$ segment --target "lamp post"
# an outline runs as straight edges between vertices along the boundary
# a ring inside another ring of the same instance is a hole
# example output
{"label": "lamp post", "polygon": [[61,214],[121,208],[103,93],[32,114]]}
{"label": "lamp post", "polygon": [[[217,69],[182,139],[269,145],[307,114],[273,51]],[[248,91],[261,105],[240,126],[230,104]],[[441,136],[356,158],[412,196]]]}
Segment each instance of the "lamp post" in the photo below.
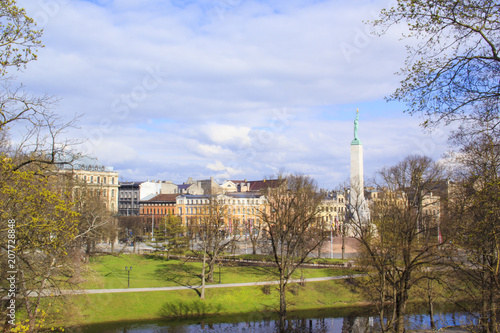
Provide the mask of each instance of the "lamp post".
{"label": "lamp post", "polygon": [[330,229],[331,233],[330,235],[330,239],[331,255],[331,259],[333,259],[333,221],[332,221]]}
{"label": "lamp post", "polygon": [[132,266],[131,265],[129,269],[126,265],[125,270],[127,271],[128,275],[128,287],[130,287],[130,271],[132,270]]}

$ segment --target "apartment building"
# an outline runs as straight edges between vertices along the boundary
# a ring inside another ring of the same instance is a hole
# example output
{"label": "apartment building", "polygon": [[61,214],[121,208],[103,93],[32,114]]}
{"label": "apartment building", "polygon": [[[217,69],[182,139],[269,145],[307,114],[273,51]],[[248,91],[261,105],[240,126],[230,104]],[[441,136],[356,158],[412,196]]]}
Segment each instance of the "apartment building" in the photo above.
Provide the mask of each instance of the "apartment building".
{"label": "apartment building", "polygon": [[112,212],[117,212],[118,208],[118,195],[119,189],[118,172],[113,171],[113,167],[101,165],[91,162],[81,163],[74,166],[65,166],[59,170],[60,173],[71,177],[76,181],[74,186],[78,187],[84,184],[85,184],[90,192],[102,198],[108,209]]}
{"label": "apartment building", "polygon": [[333,231],[338,231],[345,219],[346,211],[346,201],[345,197],[342,193],[333,191],[326,192],[322,192],[323,196],[324,196],[319,206],[319,212],[318,217],[320,221],[324,224],[327,230],[333,229]]}
{"label": "apartment building", "polygon": [[181,218],[184,225],[188,226],[193,224],[202,223],[204,218],[209,214],[211,204],[222,205],[227,219],[225,223],[224,232],[231,234],[236,233],[240,235],[250,232],[259,225],[259,211],[265,208],[265,196],[253,193],[228,193],[214,196],[208,195],[182,195],[177,198],[177,213]]}

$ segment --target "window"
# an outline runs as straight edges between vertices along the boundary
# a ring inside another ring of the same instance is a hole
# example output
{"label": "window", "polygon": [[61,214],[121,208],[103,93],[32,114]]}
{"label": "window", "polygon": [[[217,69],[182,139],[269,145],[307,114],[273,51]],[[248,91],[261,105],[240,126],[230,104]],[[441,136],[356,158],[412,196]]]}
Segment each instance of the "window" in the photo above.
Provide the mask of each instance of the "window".
{"label": "window", "polygon": [[106,177],[103,177],[103,183],[106,184]]}
{"label": "window", "polygon": [[93,183],[93,176],[90,176],[90,183]]}
{"label": "window", "polygon": [[114,184],[114,177],[112,177],[111,180],[111,184]]}
{"label": "window", "polygon": [[113,188],[111,191],[111,197],[114,197],[115,195],[115,191]]}

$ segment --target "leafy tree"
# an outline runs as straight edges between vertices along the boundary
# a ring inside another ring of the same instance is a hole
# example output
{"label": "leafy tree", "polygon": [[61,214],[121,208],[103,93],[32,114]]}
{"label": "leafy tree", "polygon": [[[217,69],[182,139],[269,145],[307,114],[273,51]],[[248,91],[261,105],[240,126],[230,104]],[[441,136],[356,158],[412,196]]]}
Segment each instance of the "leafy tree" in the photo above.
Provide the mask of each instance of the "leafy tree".
{"label": "leafy tree", "polygon": [[[51,289],[53,293],[62,285],[66,286],[73,274],[75,263],[68,254],[72,249],[73,243],[78,232],[78,215],[73,209],[73,204],[53,190],[47,179],[36,175],[34,171],[27,171],[15,170],[15,166],[9,158],[1,155],[0,160],[0,234],[3,240],[12,240],[12,242],[0,241],[0,251],[2,255],[2,274],[1,284],[4,289],[9,291],[9,286],[5,285],[7,276],[15,275],[16,297],[17,306],[24,305],[28,319],[29,333],[38,331],[37,320],[40,316],[41,304],[41,297]],[[36,297],[28,297],[32,291],[37,291]],[[15,221],[13,224],[7,221]],[[13,271],[17,273],[8,273]]]}
{"label": "leafy tree", "polygon": [[499,48],[500,26],[500,3],[495,0],[461,1],[420,0],[400,0],[392,7],[381,11],[380,18],[372,23],[382,28],[381,35],[394,25],[404,25],[409,31],[404,37],[417,40],[416,44],[407,45],[408,55],[405,64],[400,73],[402,80],[398,89],[392,94],[391,99],[406,102],[409,114],[421,113],[427,118],[423,125],[430,126],[457,121],[464,122],[463,130],[468,127],[473,131],[477,130],[475,124],[487,118],[495,122],[493,129],[498,136],[500,84],[500,61]]}
{"label": "leafy tree", "polygon": [[[443,175],[443,169],[429,158],[420,156],[409,156],[395,166],[382,169],[379,173],[379,198],[372,201],[370,207],[371,225],[360,224],[355,227],[360,229],[356,234],[361,246],[361,254],[357,259],[359,264],[370,272],[375,272],[369,276],[368,293],[378,307],[383,331],[404,332],[404,318],[411,288],[426,277],[424,268],[437,262],[438,257],[436,253],[439,243],[437,235],[438,221],[436,215],[425,213],[427,207],[437,205],[439,198],[431,194],[438,188]],[[387,313],[385,305],[388,301],[392,306],[392,313]],[[384,325],[384,316],[388,316],[387,321]]]}
{"label": "leafy tree", "polygon": [[316,223],[319,212],[319,206],[322,198],[316,184],[311,178],[301,175],[286,175],[280,174],[277,178],[277,186],[269,186],[263,190],[262,194],[265,195],[267,201],[265,209],[260,212],[260,216],[267,230],[266,234],[271,245],[271,251],[275,266],[272,271],[279,277],[280,306],[279,310],[280,320],[280,328],[282,332],[286,331],[285,321],[287,314],[287,308],[286,295],[287,287],[292,275],[306,259],[309,254],[321,243],[324,233],[318,234]]}
{"label": "leafy tree", "polygon": [[189,239],[186,232],[187,228],[182,225],[182,221],[180,217],[169,214],[168,216],[164,217],[160,223],[159,228],[159,233],[158,238],[163,240],[166,242],[164,244],[167,250],[169,257],[170,253],[179,254],[183,253],[188,247],[189,243]]}
{"label": "leafy tree", "polygon": [[17,6],[15,0],[6,0],[1,2],[0,7],[0,29],[1,33],[0,38],[0,48],[1,52],[0,59],[0,75],[4,76],[7,72],[9,68],[13,67],[18,69],[26,66],[27,63],[37,58],[36,52],[38,48],[42,46],[40,39],[42,31],[36,29],[36,24],[33,19],[27,16],[25,10]]}

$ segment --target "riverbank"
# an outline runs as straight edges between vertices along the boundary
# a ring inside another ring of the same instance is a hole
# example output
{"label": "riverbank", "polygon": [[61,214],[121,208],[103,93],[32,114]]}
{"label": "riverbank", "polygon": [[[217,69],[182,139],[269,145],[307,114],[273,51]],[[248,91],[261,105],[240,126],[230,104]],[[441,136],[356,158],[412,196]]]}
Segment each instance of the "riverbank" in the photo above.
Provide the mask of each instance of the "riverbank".
{"label": "riverbank", "polygon": [[[78,326],[102,323],[162,319],[161,313],[166,304],[174,305],[185,304],[190,304],[199,300],[199,296],[196,290],[179,290],[175,291],[162,291],[76,295],[67,297],[67,302],[63,309],[57,306],[59,311],[52,326]],[[217,315],[236,315],[240,318],[256,321],[261,316],[265,318],[276,312],[279,306],[279,294],[275,285],[267,289],[263,286],[207,289],[204,303],[213,309],[217,309]],[[367,305],[345,279],[319,282],[308,282],[304,285],[296,284],[291,284],[287,295],[288,307],[290,311],[351,307]],[[207,316],[215,314],[208,311]],[[173,312],[171,318],[176,319]]]}
{"label": "riverbank", "polygon": [[[50,323],[46,320],[47,327],[74,326],[103,323],[160,319],[166,312],[161,310],[166,306],[172,309],[181,305],[185,307],[199,300],[199,292],[201,263],[175,260],[168,260],[164,257],[145,255],[123,255],[119,256],[105,256],[93,258],[81,275],[80,290],[67,294],[62,297],[47,297],[44,301],[44,309],[48,314],[47,318],[54,319]],[[232,315],[255,316],[255,314],[272,314],[279,308],[279,294],[276,285],[270,285],[276,278],[267,267],[243,267],[226,263],[221,267],[216,269],[213,283],[207,283],[206,296],[206,316],[214,313],[211,309],[216,309],[219,315]],[[316,279],[334,279],[341,275],[351,275],[359,273],[351,269],[325,268],[319,268],[298,270],[293,277],[299,281],[303,278],[312,280],[302,283],[290,284],[287,298],[290,310],[333,308],[362,305],[361,297],[354,290],[353,286],[344,280],[328,281],[312,281]],[[179,313],[166,314],[175,318]]]}

